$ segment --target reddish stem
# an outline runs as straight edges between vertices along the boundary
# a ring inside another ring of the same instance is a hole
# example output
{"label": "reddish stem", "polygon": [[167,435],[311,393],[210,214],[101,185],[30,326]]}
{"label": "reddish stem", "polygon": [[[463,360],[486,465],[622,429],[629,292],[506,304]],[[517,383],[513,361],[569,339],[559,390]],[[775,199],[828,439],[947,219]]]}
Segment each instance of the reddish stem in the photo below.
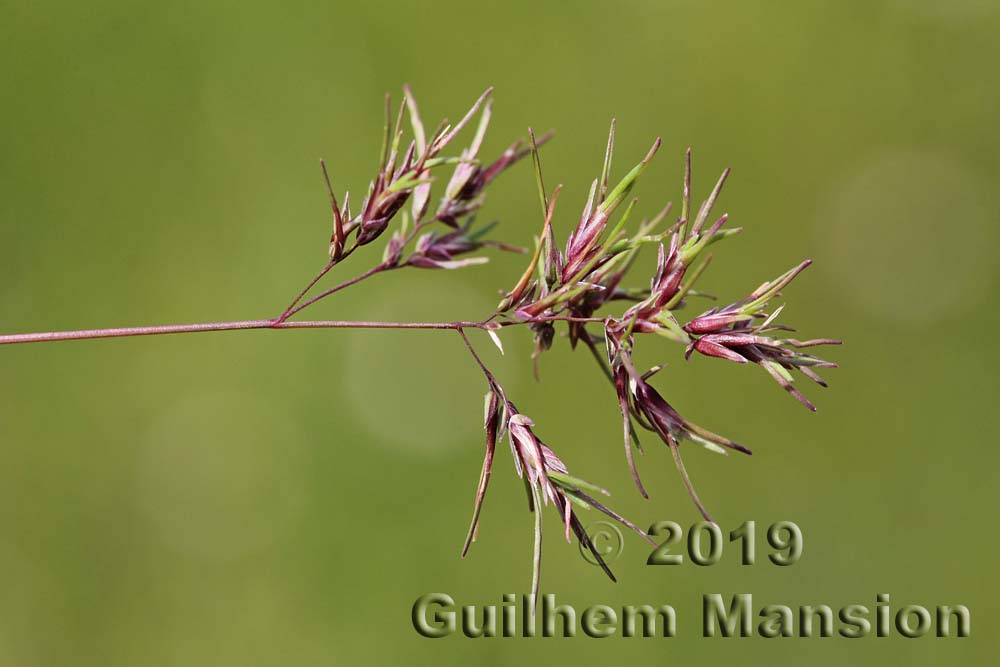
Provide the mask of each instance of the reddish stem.
{"label": "reddish stem", "polygon": [[[294,307],[290,307],[277,321],[281,323],[313,304],[326,297],[334,293],[351,286],[380,272],[391,270],[391,267],[380,264],[353,278],[328,289],[312,298]],[[313,283],[314,284],[319,280],[319,276]],[[303,293],[307,292],[311,285]]]}
{"label": "reddish stem", "polygon": [[291,314],[294,308],[317,283],[338,263],[334,260],[330,260],[327,264],[296,297],[284,310],[277,320],[281,322],[285,321]]}
{"label": "reddish stem", "polygon": [[383,329],[456,329],[462,327],[481,327],[478,322],[388,322],[366,321],[320,321],[280,322],[274,319],[221,322],[96,329],[0,335],[0,345],[26,343],[123,337],[251,329],[351,328],[356,329],[372,328]]}
{"label": "reddish stem", "polygon": [[[275,319],[252,320],[166,325],[61,331],[0,335],[0,345],[27,343],[172,334],[253,329],[409,329],[460,330],[464,328],[484,329],[494,327],[489,321],[405,322],[330,320],[292,322]],[[499,326],[511,326],[549,321],[568,320],[586,322],[597,322],[602,320],[595,318],[540,317],[529,320],[505,322]]]}

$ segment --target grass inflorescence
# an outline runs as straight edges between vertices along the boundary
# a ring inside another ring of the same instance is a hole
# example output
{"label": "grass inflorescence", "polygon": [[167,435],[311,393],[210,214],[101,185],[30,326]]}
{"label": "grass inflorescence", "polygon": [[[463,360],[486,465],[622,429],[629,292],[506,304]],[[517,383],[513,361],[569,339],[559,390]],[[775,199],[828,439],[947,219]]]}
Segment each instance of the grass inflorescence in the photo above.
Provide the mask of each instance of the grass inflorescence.
{"label": "grass inflorescence", "polygon": [[[795,330],[780,321],[784,306],[775,306],[783,291],[811,263],[807,259],[730,305],[712,307],[697,315],[686,316],[696,298],[712,298],[698,287],[711,261],[710,247],[741,232],[729,225],[728,213],[715,217],[715,209],[729,173],[727,168],[696,211],[692,206],[691,151],[687,149],[679,215],[672,219],[670,203],[651,217],[638,220],[633,191],[662,145],[660,139],[616,182],[612,177],[617,125],[612,121],[601,169],[593,181],[578,221],[568,231],[564,245],[557,241],[556,207],[561,187],[546,191],[539,150],[552,133],[536,138],[533,131],[490,160],[479,156],[492,114],[492,88],[485,91],[455,125],[444,121],[429,132],[408,86],[395,110],[388,94],[385,100],[385,125],[375,173],[359,206],[353,210],[349,192],[338,198],[321,161],[332,220],[327,262],[277,317],[245,321],[0,335],[0,344],[241,329],[360,328],[438,329],[456,331],[483,373],[487,385],[484,420],[485,454],[463,558],[478,535],[480,513],[492,474],[497,444],[507,440],[516,474],[523,480],[535,528],[532,594],[537,597],[541,564],[542,508],[553,505],[567,540],[578,539],[611,578],[615,577],[584,529],[578,514],[590,510],[603,513],[650,541],[650,537],[601,501],[609,492],[575,475],[540,434],[541,429],[517,407],[465,335],[467,329],[484,329],[502,352],[501,329],[527,325],[534,339],[533,361],[537,377],[541,356],[555,343],[559,326],[573,349],[583,346],[603,371],[621,412],[625,459],[640,495],[648,497],[635,461],[643,430],[667,446],[690,498],[706,520],[712,520],[685,469],[680,447],[691,444],[725,456],[728,452],[751,453],[747,447],[693,423],[672,406],[651,382],[661,367],[639,370],[634,360],[638,344],[680,343],[687,359],[696,354],[735,363],[757,365],[807,408],[816,409],[796,385],[794,371],[826,387],[816,370],[837,366],[803,350],[840,342],[829,338],[801,340],[787,336]],[[403,269],[458,270],[489,261],[482,252],[493,249],[522,253],[530,259],[487,318],[446,322],[308,321],[294,318],[321,300],[376,275]],[[493,238],[494,226],[476,222],[488,188],[500,174],[530,155],[533,161],[541,210],[541,229],[530,252]],[[385,237],[381,255],[366,270],[309,296],[332,271]],[[653,275],[637,276],[636,258],[643,249],[657,254]],[[460,151],[453,148],[465,128],[473,128],[470,139]],[[436,183],[445,184],[434,198]]]}

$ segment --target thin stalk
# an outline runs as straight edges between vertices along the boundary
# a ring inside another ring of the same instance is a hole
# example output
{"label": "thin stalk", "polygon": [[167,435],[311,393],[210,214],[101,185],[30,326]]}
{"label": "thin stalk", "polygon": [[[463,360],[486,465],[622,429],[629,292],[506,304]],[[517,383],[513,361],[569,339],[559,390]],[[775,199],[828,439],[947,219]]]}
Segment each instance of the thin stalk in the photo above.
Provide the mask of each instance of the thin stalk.
{"label": "thin stalk", "polygon": [[688,475],[679,451],[679,445],[675,443],[667,445],[671,453],[675,463],[689,496],[706,521],[713,524],[715,523],[700,500]]}
{"label": "thin stalk", "polygon": [[[466,335],[462,326],[454,327],[457,330],[468,350],[481,370],[484,374],[489,384],[503,400],[508,409],[513,413],[513,406],[507,399],[505,394],[501,386],[492,373],[486,366]],[[486,326],[480,323],[473,325],[482,329]]]}
{"label": "thin stalk", "polygon": [[[498,326],[488,321],[405,322],[338,320],[291,321],[281,321],[277,319],[255,319],[234,321],[148,326],[58,331],[0,335],[0,345],[60,341],[143,336],[255,329],[398,329],[461,330],[465,328],[487,329]],[[540,317],[522,321],[512,321],[500,323],[502,327],[553,321],[602,321],[588,318]]]}
{"label": "thin stalk", "polygon": [[379,264],[353,278],[328,289],[312,298],[294,307],[287,310],[277,321],[283,322],[311,305],[341,290],[351,286],[378,273],[394,269],[383,264]]}
{"label": "thin stalk", "polygon": [[[392,267],[381,264],[373,267],[364,273],[329,289],[300,305],[301,301],[306,295],[330,270],[353,252],[358,246],[353,246],[337,260],[331,260],[317,276],[302,290],[276,320],[282,322],[322,299],[378,273],[400,267]],[[403,241],[403,247],[408,244],[430,223],[417,223]]]}
{"label": "thin stalk", "polygon": [[540,496],[541,492],[539,488],[533,485],[531,487],[533,498],[535,518],[534,533],[533,558],[533,570],[531,590],[531,605],[533,610],[537,609],[537,603],[540,586],[540,582],[542,559],[542,517],[541,515],[542,505]]}
{"label": "thin stalk", "polygon": [[342,329],[436,329],[441,330],[458,329],[462,327],[479,328],[481,323],[460,321],[452,322],[390,322],[368,321],[317,321],[283,322],[273,319],[235,321],[185,324],[61,331],[20,334],[0,335],[0,345],[27,343],[171,334],[256,329],[304,329],[319,328]]}
{"label": "thin stalk", "polygon": [[283,322],[289,317],[296,306],[317,283],[334,267],[337,262],[332,259],[307,285],[285,309],[277,319],[279,322]]}

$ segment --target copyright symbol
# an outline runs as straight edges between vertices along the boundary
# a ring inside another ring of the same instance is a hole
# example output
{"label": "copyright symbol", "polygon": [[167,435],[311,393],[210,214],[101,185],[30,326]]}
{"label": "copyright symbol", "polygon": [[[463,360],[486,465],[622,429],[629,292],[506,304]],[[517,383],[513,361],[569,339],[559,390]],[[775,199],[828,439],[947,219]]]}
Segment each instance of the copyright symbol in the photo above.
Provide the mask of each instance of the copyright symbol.
{"label": "copyright symbol", "polygon": [[[615,524],[604,521],[597,521],[587,526],[585,530],[595,551],[607,562],[613,561],[621,555],[623,548],[623,535]],[[593,565],[599,564],[597,559],[584,543],[580,541],[579,549],[582,556],[587,562]]]}

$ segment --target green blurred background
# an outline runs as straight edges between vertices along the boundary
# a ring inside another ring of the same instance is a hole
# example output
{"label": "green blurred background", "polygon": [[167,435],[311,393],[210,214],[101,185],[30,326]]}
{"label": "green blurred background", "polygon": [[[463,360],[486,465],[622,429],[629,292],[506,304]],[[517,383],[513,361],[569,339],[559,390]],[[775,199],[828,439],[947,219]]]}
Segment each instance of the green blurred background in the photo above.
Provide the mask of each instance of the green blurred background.
{"label": "green blurred background", "polygon": [[[677,639],[426,640],[410,626],[410,606],[423,592],[446,591],[460,603],[499,604],[501,593],[524,591],[530,580],[531,522],[506,449],[500,450],[478,542],[465,562],[458,558],[481,460],[481,379],[454,335],[438,332],[243,332],[0,348],[0,660],[1,665],[535,664],[807,661],[811,664],[985,664],[997,647],[996,442],[992,427],[998,354],[985,335],[997,325],[996,271],[1000,95],[995,78],[1000,9],[988,0],[860,2],[486,2],[382,3],[0,2],[0,332],[268,317],[276,313],[324,261],[329,217],[316,159],[325,156],[338,189],[363,194],[379,145],[382,94],[412,83],[427,123],[458,116],[485,86],[497,86],[487,154],[495,154],[531,126],[560,131],[543,153],[547,180],[566,184],[555,226],[564,239],[600,166],[608,120],[619,118],[618,175],[660,134],[665,146],[637,191],[646,214],[679,197],[682,150],[695,147],[695,197],[703,197],[725,165],[734,170],[720,205],[747,233],[721,247],[704,284],[729,301],[807,256],[818,261],[787,293],[786,319],[805,334],[843,337],[829,391],[803,385],[821,409],[810,415],[757,370],[700,358],[685,363],[676,344],[648,342],[643,362],[669,362],[658,385],[686,416],[754,447],[752,459],[691,450],[686,462],[700,492],[722,527],[793,519],[805,532],[805,554],[794,567],[738,567],[733,548],[716,567],[647,568],[648,547],[629,537],[613,585],[558,537],[558,519],[550,514],[542,588],[575,605],[671,603],[680,615]],[[624,464],[615,399],[590,360],[561,346],[543,359],[543,383],[531,380],[527,332],[510,330],[502,359],[483,336],[475,339],[511,393],[574,472],[611,488],[615,507],[640,523],[697,520],[664,448],[651,445],[640,463],[652,499],[638,497]],[[756,604],[866,604],[885,591],[896,605],[962,603],[973,610],[970,639],[700,639],[701,594],[754,592]],[[522,259],[506,256],[462,272],[406,272],[378,278],[321,305],[313,314],[330,318],[449,319],[484,316],[522,268]],[[493,188],[486,210],[511,242],[527,244],[540,225],[531,169],[521,164]],[[350,270],[366,268],[380,251],[354,257]]]}

